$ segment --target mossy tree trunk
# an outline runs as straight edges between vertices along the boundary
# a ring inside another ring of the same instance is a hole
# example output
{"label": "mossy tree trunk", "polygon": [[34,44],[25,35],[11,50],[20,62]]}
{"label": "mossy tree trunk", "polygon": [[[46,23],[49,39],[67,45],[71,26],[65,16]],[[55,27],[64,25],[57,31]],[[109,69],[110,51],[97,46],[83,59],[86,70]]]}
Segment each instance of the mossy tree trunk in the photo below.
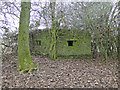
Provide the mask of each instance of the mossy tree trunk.
{"label": "mossy tree trunk", "polygon": [[118,18],[119,25],[118,28],[118,59],[120,62],[120,0],[118,3],[119,10],[118,8],[119,12],[118,15],[119,13]]}
{"label": "mossy tree trunk", "polygon": [[31,2],[21,2],[21,10],[20,17],[19,28],[18,43],[18,67],[19,65],[18,69],[22,71],[29,71],[35,68],[36,68],[36,66],[32,60],[30,53],[29,40],[29,28],[30,14]]}
{"label": "mossy tree trunk", "polygon": [[50,49],[50,58],[54,60],[56,59],[56,33],[57,31],[55,25],[55,4],[57,3],[53,2],[50,2],[51,14],[52,22],[51,35],[49,36],[51,36]]}
{"label": "mossy tree trunk", "polygon": [[[119,11],[118,16],[118,23],[119,21],[118,30],[118,57],[119,63],[120,61],[120,0],[118,3],[118,8],[119,6],[118,11]],[[119,64],[118,67],[118,73],[120,74],[120,62]],[[118,83],[118,87],[120,87],[120,80]],[[118,78],[120,78],[120,76],[119,74]]]}

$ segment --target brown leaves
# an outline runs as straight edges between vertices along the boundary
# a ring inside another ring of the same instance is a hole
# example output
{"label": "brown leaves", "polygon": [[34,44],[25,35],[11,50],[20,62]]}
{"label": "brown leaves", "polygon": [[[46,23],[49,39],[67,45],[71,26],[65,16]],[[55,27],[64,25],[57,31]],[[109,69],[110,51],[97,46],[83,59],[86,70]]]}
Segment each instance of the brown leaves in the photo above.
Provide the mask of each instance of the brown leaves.
{"label": "brown leaves", "polygon": [[17,57],[11,57],[9,61],[5,61],[3,64],[3,74],[2,78],[3,82],[3,87],[7,87],[22,88],[62,88],[83,88],[87,87],[88,88],[96,87],[94,88],[100,88],[105,87],[103,88],[112,87],[116,88],[118,87],[117,83],[118,81],[117,66],[118,62],[115,60],[111,60],[107,62],[102,61],[98,59],[98,60],[58,60],[53,61],[46,58],[42,58],[38,56],[34,56],[33,59],[36,64],[37,62],[37,66],[43,68],[37,71],[34,71],[30,74],[26,73],[18,74],[16,70],[18,69],[13,67],[15,64],[17,67]]}

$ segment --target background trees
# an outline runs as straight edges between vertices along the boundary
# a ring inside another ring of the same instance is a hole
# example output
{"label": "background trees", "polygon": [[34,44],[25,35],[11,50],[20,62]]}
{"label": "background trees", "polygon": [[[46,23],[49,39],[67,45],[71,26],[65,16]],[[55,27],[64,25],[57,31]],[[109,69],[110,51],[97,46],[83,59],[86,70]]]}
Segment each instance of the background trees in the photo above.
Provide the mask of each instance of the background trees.
{"label": "background trees", "polygon": [[[117,10],[117,4],[114,4],[110,2],[102,3],[104,2],[71,2],[67,3],[61,2],[33,2],[32,4],[30,20],[30,30],[34,30],[33,31],[42,27],[49,29],[50,38],[57,37],[57,34],[58,30],[67,28],[65,29],[80,30],[88,31],[91,33],[92,41],[91,39],[92,45],[92,49],[94,56],[98,56],[98,55],[106,59],[107,60],[109,55],[114,57],[114,56],[117,52],[117,38],[118,34],[117,27],[118,27],[117,16],[118,11]],[[2,25],[0,25],[1,31],[2,29],[4,33],[4,37],[8,37],[5,39],[11,38],[12,35],[16,36],[16,35],[18,32],[18,24],[20,11],[20,3],[16,2],[11,3],[9,2],[4,2],[6,3],[2,3],[1,10],[0,8],[1,12],[0,14],[4,19],[0,20],[0,21]],[[53,50],[53,44],[55,47],[55,39],[54,41],[53,39],[54,43],[53,43],[51,38],[50,50],[50,54],[51,58],[55,57],[55,50]],[[13,24],[9,22],[8,18],[11,18],[12,21],[14,21]],[[17,27],[13,28],[17,30],[16,31],[15,33],[12,26],[17,26]],[[12,29],[14,33],[15,34],[11,33],[11,31]],[[52,52],[54,51],[54,53],[52,56]],[[11,46],[9,45],[7,44],[7,46]],[[55,33],[52,32],[56,31],[55,32]]]}

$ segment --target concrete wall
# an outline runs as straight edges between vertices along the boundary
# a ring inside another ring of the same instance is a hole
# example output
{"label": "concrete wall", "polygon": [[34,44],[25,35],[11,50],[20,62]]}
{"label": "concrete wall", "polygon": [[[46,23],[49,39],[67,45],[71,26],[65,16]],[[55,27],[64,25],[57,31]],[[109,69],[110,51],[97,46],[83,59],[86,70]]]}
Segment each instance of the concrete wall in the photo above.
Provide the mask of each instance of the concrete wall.
{"label": "concrete wall", "polygon": [[[77,55],[75,56],[86,55],[91,55],[91,34],[90,36],[89,32],[85,32],[78,30],[60,30],[58,34],[57,41],[57,47],[56,45],[57,51],[57,55],[58,57],[63,56],[72,56],[73,54],[73,56]],[[45,54],[45,55],[49,54],[50,39],[49,36],[48,31],[38,31],[32,36],[34,36],[34,40],[31,41],[34,42],[34,53],[37,54]],[[72,41],[73,42],[73,46],[69,46],[69,41]],[[40,41],[41,43],[41,45],[38,45],[37,41]]]}

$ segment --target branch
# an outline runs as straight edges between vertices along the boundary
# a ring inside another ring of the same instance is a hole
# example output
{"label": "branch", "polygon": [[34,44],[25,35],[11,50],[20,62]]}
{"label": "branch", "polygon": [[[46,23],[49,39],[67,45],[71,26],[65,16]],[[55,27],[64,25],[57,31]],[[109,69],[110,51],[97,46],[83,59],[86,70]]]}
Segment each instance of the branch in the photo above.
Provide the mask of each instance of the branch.
{"label": "branch", "polygon": [[14,6],[15,6],[15,7],[20,13],[20,9],[13,3],[15,2],[10,3]]}
{"label": "branch", "polygon": [[6,12],[6,13],[16,16],[17,18],[21,18],[15,14],[11,12]]}

